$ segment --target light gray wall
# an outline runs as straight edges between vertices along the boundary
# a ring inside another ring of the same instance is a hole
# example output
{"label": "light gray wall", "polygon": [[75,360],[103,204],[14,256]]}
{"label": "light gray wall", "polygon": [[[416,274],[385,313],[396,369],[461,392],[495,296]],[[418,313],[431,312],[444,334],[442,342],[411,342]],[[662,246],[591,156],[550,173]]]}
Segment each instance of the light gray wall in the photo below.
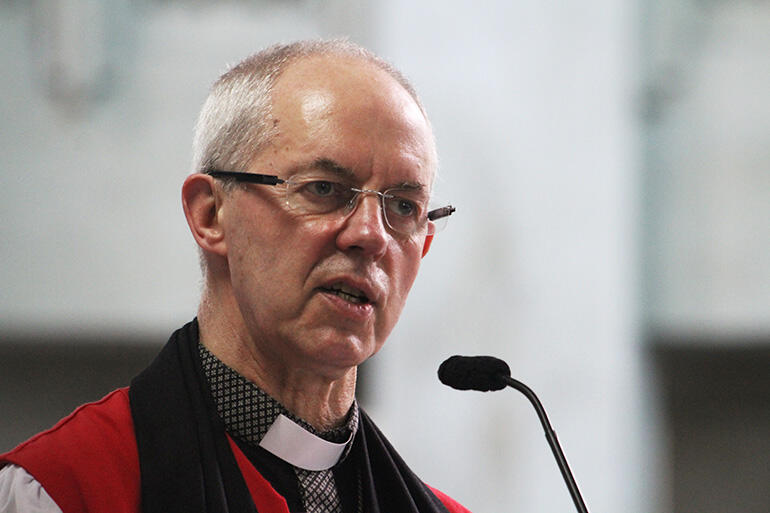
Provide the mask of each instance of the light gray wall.
{"label": "light gray wall", "polygon": [[[434,375],[437,362],[453,354],[494,354],[509,361],[514,374],[534,388],[546,406],[589,506],[596,511],[642,511],[646,506],[645,464],[640,447],[640,402],[643,396],[636,324],[635,244],[637,167],[635,141],[633,18],[630,5],[606,1],[557,6],[537,2],[500,3],[485,8],[457,1],[436,5],[395,2],[385,17],[385,48],[419,85],[435,125],[443,164],[445,196],[458,203],[458,215],[428,255],[400,327],[381,355],[384,376],[396,378],[383,384],[376,418],[384,418],[387,428],[414,457],[415,466],[480,511],[567,511],[573,507],[531,406],[515,392],[486,395],[454,392],[438,384]],[[436,426],[434,431],[415,430],[404,418]]]}
{"label": "light gray wall", "polygon": [[736,333],[751,337],[770,333],[770,176],[770,51],[770,4],[748,0],[705,2],[678,1],[668,5],[650,3],[650,16],[645,18],[646,54],[645,90],[647,99],[645,124],[647,173],[645,177],[648,233],[646,252],[646,313],[649,323],[657,329],[675,333],[697,333],[707,337],[722,333],[724,341],[736,339]]}

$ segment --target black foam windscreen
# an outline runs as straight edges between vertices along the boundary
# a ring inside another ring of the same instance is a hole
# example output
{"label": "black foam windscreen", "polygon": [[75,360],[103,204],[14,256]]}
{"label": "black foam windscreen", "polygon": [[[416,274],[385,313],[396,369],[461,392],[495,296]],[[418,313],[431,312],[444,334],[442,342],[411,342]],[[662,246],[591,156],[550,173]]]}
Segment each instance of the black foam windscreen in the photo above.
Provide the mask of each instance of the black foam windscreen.
{"label": "black foam windscreen", "polygon": [[508,384],[501,378],[510,376],[510,367],[502,360],[489,356],[463,356],[455,355],[444,361],[438,369],[438,377],[442,383],[453,388],[460,390],[494,391],[503,389]]}

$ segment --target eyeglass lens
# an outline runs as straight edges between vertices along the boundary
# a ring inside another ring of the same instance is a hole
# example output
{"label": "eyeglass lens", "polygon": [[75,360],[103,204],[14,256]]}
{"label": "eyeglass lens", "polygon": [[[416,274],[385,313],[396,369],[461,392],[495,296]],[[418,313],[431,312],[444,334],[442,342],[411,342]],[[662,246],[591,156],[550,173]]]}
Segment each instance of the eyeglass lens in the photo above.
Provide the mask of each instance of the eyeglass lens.
{"label": "eyeglass lens", "polygon": [[388,226],[395,231],[405,234],[411,234],[420,230],[427,221],[426,210],[427,199],[422,191],[405,189],[390,189],[382,192],[357,189],[347,184],[313,177],[292,177],[287,182],[287,206],[298,212],[312,214],[330,213],[338,210],[347,213],[355,208],[361,195],[374,194],[379,196],[384,219]]}

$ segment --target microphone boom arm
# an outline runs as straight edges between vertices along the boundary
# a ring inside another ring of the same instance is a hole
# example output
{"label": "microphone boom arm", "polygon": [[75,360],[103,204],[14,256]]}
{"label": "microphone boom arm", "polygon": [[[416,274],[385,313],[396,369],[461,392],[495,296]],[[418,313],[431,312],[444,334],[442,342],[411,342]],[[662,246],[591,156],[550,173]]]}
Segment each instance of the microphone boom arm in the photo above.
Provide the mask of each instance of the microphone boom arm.
{"label": "microphone boom arm", "polygon": [[535,393],[525,384],[509,376],[500,375],[499,378],[509,386],[517,390],[527,397],[535,409],[544,430],[545,436],[557,462],[558,466],[575,505],[577,509],[580,513],[588,513],[588,511],[560,445],[555,432],[552,428],[544,408]]}

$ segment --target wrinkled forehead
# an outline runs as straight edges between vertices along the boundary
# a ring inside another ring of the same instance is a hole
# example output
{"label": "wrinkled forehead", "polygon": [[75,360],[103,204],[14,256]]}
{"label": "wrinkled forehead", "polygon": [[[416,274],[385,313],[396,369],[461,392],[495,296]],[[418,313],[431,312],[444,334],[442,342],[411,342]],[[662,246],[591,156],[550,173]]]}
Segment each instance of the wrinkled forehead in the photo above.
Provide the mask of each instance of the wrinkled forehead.
{"label": "wrinkled forehead", "polygon": [[[273,121],[283,142],[300,148],[325,147],[328,151],[339,150],[351,157],[370,159],[373,165],[382,164],[386,158],[392,159],[393,172],[411,170],[420,174],[419,179],[430,188],[436,172],[437,162],[435,143],[431,127],[421,108],[404,88],[385,71],[362,59],[334,56],[319,56],[302,59],[289,66],[278,80],[273,91]],[[340,161],[339,155],[318,155],[311,158],[327,158]],[[348,167],[355,168],[358,162],[341,162]]]}

